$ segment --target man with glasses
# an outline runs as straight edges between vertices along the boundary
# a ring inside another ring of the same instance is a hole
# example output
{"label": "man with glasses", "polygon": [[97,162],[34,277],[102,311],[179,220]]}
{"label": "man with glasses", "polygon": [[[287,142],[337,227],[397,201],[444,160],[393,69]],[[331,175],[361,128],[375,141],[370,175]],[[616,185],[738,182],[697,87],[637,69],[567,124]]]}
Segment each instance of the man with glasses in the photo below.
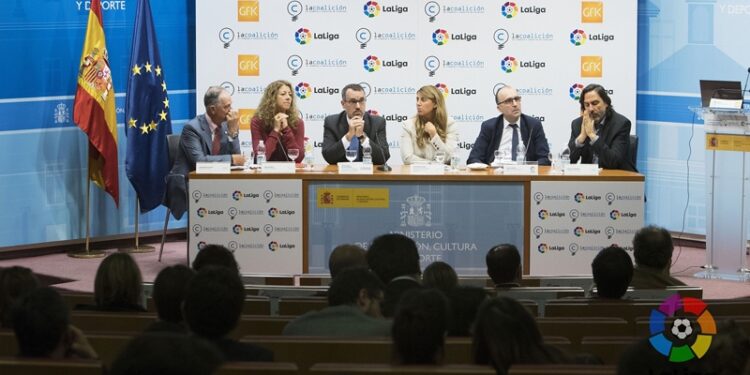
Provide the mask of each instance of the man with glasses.
{"label": "man with glasses", "polygon": [[341,104],[344,110],[340,114],[327,116],[324,121],[324,137],[322,155],[329,164],[335,164],[346,161],[346,149],[358,150],[356,161],[362,161],[363,147],[368,146],[372,147],[372,163],[378,165],[385,164],[390,156],[386,135],[386,122],[384,118],[366,113],[366,96],[363,87],[358,84],[348,84],[342,90],[342,99]]}
{"label": "man with glasses", "polygon": [[491,164],[495,158],[495,150],[499,150],[501,154],[509,155],[514,162],[518,157],[518,146],[521,141],[526,149],[523,155],[527,161],[536,161],[541,165],[550,165],[548,157],[549,148],[543,127],[540,120],[522,113],[521,104],[522,99],[514,88],[506,85],[497,91],[495,99],[500,116],[484,121],[481,125],[480,132],[473,146],[466,164],[477,163]]}
{"label": "man with glasses", "polygon": [[611,104],[611,100],[606,91],[600,84],[589,84],[583,90],[579,99],[580,104],[581,116],[572,121],[569,145],[571,163],[576,163],[580,159],[581,163],[592,164],[598,164],[600,168],[611,169],[620,169],[632,171],[637,171],[629,157],[631,121],[615,111]]}

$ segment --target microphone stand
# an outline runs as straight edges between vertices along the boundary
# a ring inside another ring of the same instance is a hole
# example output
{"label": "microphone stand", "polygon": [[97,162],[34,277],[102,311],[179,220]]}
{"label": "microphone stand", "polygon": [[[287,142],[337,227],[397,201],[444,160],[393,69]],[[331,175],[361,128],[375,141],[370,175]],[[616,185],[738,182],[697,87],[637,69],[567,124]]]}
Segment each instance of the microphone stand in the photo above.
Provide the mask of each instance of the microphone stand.
{"label": "microphone stand", "polygon": [[[383,159],[383,164],[375,168],[380,171],[388,172],[392,171],[392,167],[389,166],[386,159],[383,151],[380,146],[381,146],[377,137],[377,131],[374,131],[373,135],[376,137],[374,139],[377,146],[377,148],[381,154],[381,156]],[[386,142],[386,147],[388,146]]]}

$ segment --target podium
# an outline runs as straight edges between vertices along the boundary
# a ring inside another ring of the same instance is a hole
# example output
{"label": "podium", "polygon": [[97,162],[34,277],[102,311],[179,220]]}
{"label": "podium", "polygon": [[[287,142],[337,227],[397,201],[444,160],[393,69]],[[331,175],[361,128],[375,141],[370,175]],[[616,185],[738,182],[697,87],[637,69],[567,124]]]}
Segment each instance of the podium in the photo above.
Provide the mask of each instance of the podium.
{"label": "podium", "polygon": [[703,271],[695,274],[696,277],[740,281],[750,281],[750,270],[748,269],[746,252],[748,237],[747,226],[750,213],[748,209],[748,199],[750,192],[750,109],[725,109],[701,107],[691,109],[699,118],[704,119],[706,155],[705,159],[706,187],[706,264]]}

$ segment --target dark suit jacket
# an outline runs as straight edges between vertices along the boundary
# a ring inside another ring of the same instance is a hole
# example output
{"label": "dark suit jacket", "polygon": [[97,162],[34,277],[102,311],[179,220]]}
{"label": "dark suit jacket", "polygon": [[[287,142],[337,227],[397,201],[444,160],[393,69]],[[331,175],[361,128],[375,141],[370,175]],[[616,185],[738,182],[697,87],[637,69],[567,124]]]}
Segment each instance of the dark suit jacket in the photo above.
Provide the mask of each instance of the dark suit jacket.
{"label": "dark suit jacket", "polygon": [[[526,148],[526,161],[536,161],[541,165],[551,165],[548,158],[549,148],[542,124],[539,120],[533,117],[521,113],[519,128],[522,141]],[[503,115],[484,121],[481,125],[480,133],[477,138],[473,146],[466,164],[478,162],[489,164],[494,161],[494,151],[498,149],[501,141],[504,126],[503,121]]]}
{"label": "dark suit jacket", "polygon": [[[327,116],[324,120],[324,137],[322,153],[325,160],[330,164],[336,164],[339,162],[346,162],[345,149],[340,139],[348,132],[349,127],[346,116],[346,112],[342,111],[340,114]],[[372,153],[373,164],[380,165],[384,164],[390,157],[386,134],[386,123],[385,119],[379,116],[372,116],[368,113],[364,114],[364,132],[369,139],[371,147],[373,148]],[[362,155],[360,147],[360,152],[356,160],[361,161]]]}
{"label": "dark suit jacket", "polygon": [[571,137],[569,141],[568,147],[570,151],[570,163],[577,163],[580,158],[582,163],[592,163],[594,153],[598,154],[598,161],[599,167],[606,169],[619,169],[631,171],[636,171],[635,167],[630,160],[628,155],[629,151],[631,123],[628,119],[612,110],[608,116],[603,126],[599,131],[599,139],[592,145],[588,138],[582,147],[576,147],[575,140],[580,133],[582,124],[582,117],[579,117],[572,121],[571,128]]}
{"label": "dark suit jacket", "polygon": [[227,135],[227,122],[221,124],[222,129],[219,155],[211,155],[212,141],[212,134],[205,113],[187,122],[181,133],[179,149],[170,173],[167,177],[167,187],[164,201],[164,205],[169,207],[174,217],[179,220],[187,209],[187,180],[189,172],[194,171],[196,167],[196,162],[231,162],[231,154],[240,154],[240,148],[238,138],[230,141]]}

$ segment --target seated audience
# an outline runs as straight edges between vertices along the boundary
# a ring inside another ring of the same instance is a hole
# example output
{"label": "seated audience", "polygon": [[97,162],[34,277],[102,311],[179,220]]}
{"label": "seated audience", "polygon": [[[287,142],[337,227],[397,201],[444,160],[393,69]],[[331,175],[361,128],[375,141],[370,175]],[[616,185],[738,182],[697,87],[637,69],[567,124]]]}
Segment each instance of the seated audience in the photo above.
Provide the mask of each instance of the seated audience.
{"label": "seated audience", "polygon": [[635,235],[633,239],[635,266],[632,279],[630,286],[637,289],[655,289],[664,288],[668,286],[682,286],[686,284],[670,275],[670,265],[674,248],[671,235],[666,229],[655,226],[648,226],[639,230]]}
{"label": "seated audience", "polygon": [[239,274],[239,266],[232,252],[224,246],[215,244],[209,244],[200,250],[196,255],[195,259],[193,260],[192,267],[196,272],[200,271],[203,267],[211,265],[214,266],[221,266],[236,270]]}
{"label": "seated audience", "polygon": [[342,244],[333,249],[329,257],[329,271],[332,279],[336,277],[339,272],[345,269],[350,268],[367,267],[366,252],[362,247],[351,244]]}
{"label": "seated audience", "polygon": [[554,347],[544,344],[542,336],[534,318],[524,306],[510,297],[501,296],[486,300],[481,306],[476,319],[472,345],[475,364],[490,365],[500,374],[507,374],[510,367],[515,364],[542,364],[565,363],[569,361],[564,354]]}
{"label": "seated audience", "polygon": [[142,277],[138,266],[130,255],[126,253],[114,253],[107,256],[98,267],[94,283],[94,297],[95,305],[78,305],[74,309],[120,312],[145,312],[143,305],[144,298],[142,288]]}
{"label": "seated audience", "polygon": [[405,291],[422,287],[419,280],[421,273],[417,245],[412,239],[400,234],[385,234],[375,238],[371,244],[366,255],[369,268],[386,284],[385,297],[382,308],[383,316],[392,317],[397,303]]}
{"label": "seated audience", "polygon": [[249,343],[241,342],[228,337],[229,333],[237,326],[240,317],[245,296],[244,288],[239,275],[235,270],[226,267],[216,266],[209,266],[201,268],[189,283],[186,293],[183,310],[185,319],[191,332],[197,336],[208,340],[215,344],[224,355],[227,361],[273,361],[273,352]]}
{"label": "seated audience", "polygon": [[161,332],[188,333],[187,328],[184,322],[182,311],[182,305],[184,301],[187,286],[196,272],[184,265],[175,265],[164,268],[160,271],[155,280],[153,286],[153,293],[152,297],[157,310],[158,320],[150,325],[146,330],[149,332]]}
{"label": "seated audience", "polygon": [[11,308],[13,303],[24,294],[40,286],[40,282],[29,268],[18,266],[14,266],[0,269],[0,328],[12,328],[11,316]]}
{"label": "seated audience", "polygon": [[633,264],[631,259],[625,250],[617,246],[610,246],[600,251],[593,260],[591,265],[594,282],[597,288],[597,297],[605,299],[621,299],[625,294],[633,276]]}
{"label": "seated audience", "polygon": [[420,365],[442,364],[444,353],[445,339],[449,318],[448,300],[440,291],[433,289],[419,289],[406,292],[397,307],[392,326],[392,336],[394,347],[394,362],[401,365],[422,364]]}
{"label": "seated audience", "polygon": [[441,261],[437,261],[430,264],[429,266],[425,268],[422,278],[422,283],[425,288],[435,288],[447,295],[449,291],[458,286],[458,277],[454,269],[447,263]]}
{"label": "seated audience", "polygon": [[448,333],[449,336],[461,336],[468,337],[472,335],[472,331],[479,308],[482,303],[487,297],[487,293],[483,288],[472,286],[458,286],[447,293],[450,302],[451,314],[451,321],[449,322]]}
{"label": "seated audience", "polygon": [[521,265],[521,259],[518,250],[515,245],[506,243],[498,245],[490,249],[485,257],[488,274],[495,284],[496,288],[507,288],[520,286],[522,272]]}
{"label": "seated audience", "polygon": [[319,311],[309,312],[288,323],[282,334],[293,336],[344,336],[353,337],[376,336],[389,336],[391,324],[381,316],[380,304],[383,299],[383,284],[373,273],[365,268],[348,268],[338,273],[331,283],[328,294],[329,307]]}
{"label": "seated audience", "polygon": [[[269,84],[265,89],[257,109],[251,121],[251,127],[253,151],[257,155],[259,141],[264,140],[266,161],[294,161],[298,163],[304,159],[304,122],[297,109],[294,91],[290,82],[278,80]],[[289,149],[297,149],[299,153],[295,160],[291,160],[288,155]]]}
{"label": "seated audience", "polygon": [[224,360],[223,355],[210,343],[201,339],[184,335],[165,333],[149,333],[137,337],[130,341],[114,361],[110,373],[112,375],[214,375]]}
{"label": "seated audience", "polygon": [[401,125],[403,129],[400,146],[403,163],[407,165],[419,162],[433,162],[438,151],[443,152],[444,158],[443,163],[449,164],[453,153],[457,151],[458,137],[458,130],[454,120],[448,116],[443,94],[435,86],[427,85],[420,88],[417,92],[417,115],[404,121]]}
{"label": "seated audience", "polygon": [[70,318],[68,306],[58,292],[48,287],[39,287],[25,294],[14,304],[11,315],[20,357],[60,359],[68,358],[91,359],[98,359],[97,354],[81,331],[70,324]]}

